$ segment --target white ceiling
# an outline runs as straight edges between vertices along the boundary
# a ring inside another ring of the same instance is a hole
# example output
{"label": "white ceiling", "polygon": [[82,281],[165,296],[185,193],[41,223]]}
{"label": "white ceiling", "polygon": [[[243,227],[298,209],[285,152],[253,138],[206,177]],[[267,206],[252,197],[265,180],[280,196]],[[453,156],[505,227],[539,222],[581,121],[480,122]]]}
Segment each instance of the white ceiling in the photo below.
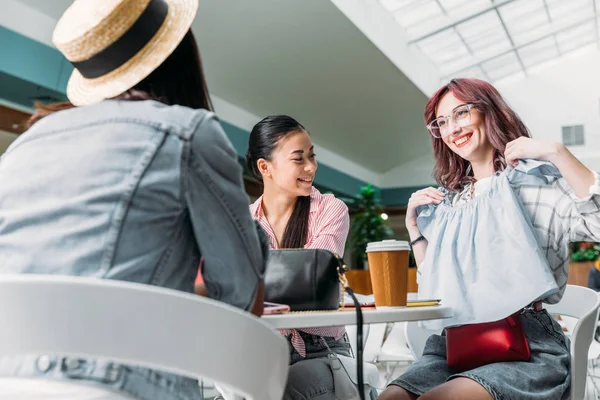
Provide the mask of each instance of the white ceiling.
{"label": "white ceiling", "polygon": [[[328,0],[200,0],[199,14],[193,27],[197,36],[210,91],[219,97],[260,117],[276,113],[286,113],[295,117],[311,131],[315,142],[345,158],[376,173],[381,173],[417,158],[431,153],[429,137],[424,127],[422,117],[426,96]],[[24,3],[56,19],[72,1],[69,0],[19,0]]]}

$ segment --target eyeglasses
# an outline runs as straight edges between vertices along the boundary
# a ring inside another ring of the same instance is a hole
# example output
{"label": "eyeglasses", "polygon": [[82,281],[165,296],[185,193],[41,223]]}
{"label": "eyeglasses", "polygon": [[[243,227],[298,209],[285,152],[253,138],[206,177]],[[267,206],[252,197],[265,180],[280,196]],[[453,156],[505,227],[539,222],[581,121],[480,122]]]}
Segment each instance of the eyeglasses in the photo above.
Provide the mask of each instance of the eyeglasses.
{"label": "eyeglasses", "polygon": [[452,132],[450,126],[450,120],[456,126],[463,127],[467,125],[471,122],[471,115],[470,110],[475,106],[472,104],[465,104],[455,108],[452,112],[451,116],[444,117],[440,117],[430,122],[427,126],[427,128],[433,137],[440,138],[447,136]]}

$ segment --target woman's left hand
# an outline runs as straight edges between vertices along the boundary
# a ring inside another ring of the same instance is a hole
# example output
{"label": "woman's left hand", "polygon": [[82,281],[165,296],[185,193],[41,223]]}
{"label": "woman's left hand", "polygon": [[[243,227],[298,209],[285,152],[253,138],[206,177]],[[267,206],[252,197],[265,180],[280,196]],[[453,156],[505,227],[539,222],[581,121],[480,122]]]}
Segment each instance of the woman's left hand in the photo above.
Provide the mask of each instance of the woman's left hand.
{"label": "woman's left hand", "polygon": [[517,165],[519,159],[534,159],[544,161],[552,161],[553,156],[559,153],[561,144],[554,142],[534,140],[534,139],[526,137],[521,137],[508,143],[505,149],[504,155],[506,162],[513,167]]}

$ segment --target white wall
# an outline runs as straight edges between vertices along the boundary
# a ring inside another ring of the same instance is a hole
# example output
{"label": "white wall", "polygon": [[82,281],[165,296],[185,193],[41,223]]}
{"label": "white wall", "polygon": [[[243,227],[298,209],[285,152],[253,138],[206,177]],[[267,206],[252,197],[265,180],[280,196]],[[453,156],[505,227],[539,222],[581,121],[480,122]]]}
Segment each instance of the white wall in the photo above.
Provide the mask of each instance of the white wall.
{"label": "white wall", "polygon": [[531,131],[533,137],[542,140],[562,142],[562,125],[584,125],[585,139],[585,146],[570,147],[571,151],[590,168],[600,172],[600,52],[596,46],[582,53],[569,55],[555,63],[537,71],[532,71],[526,79],[498,84],[498,88],[509,104],[519,115]]}

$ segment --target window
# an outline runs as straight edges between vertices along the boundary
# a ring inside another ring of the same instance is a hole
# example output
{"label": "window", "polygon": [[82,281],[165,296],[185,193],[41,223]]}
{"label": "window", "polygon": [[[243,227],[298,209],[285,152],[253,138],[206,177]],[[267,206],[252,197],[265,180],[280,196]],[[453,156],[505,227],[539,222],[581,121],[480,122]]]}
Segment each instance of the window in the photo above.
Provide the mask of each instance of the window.
{"label": "window", "polygon": [[574,125],[570,126],[562,126],[562,141],[565,146],[579,146],[584,145],[584,129],[583,125]]}

